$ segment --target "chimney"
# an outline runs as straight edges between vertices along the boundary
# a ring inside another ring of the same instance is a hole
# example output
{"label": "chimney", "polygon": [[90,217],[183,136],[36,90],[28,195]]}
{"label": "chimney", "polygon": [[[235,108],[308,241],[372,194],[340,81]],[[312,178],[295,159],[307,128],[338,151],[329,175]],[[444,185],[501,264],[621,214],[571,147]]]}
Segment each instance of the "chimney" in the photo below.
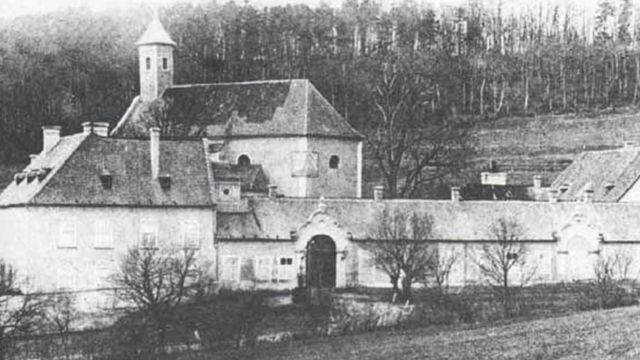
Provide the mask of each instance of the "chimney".
{"label": "chimney", "polygon": [[374,186],[373,191],[373,196],[374,200],[379,201],[383,199],[384,197],[384,186],[380,185],[376,185],[378,186]]}
{"label": "chimney", "polygon": [[276,198],[277,196],[277,185],[273,184],[269,184],[268,187],[268,197],[271,198]]}
{"label": "chimney", "polygon": [[549,189],[548,194],[548,199],[550,203],[557,203],[558,201],[558,190],[556,189]]}
{"label": "chimney", "polygon": [[84,121],[81,125],[83,129],[83,134],[90,134],[92,131],[92,123],[87,121],[85,123]]}
{"label": "chimney", "polygon": [[541,175],[534,175],[533,180],[533,187],[537,189],[541,188],[542,186],[542,179]]}
{"label": "chimney", "polygon": [[38,155],[36,154],[30,154],[29,156],[30,160],[30,164],[32,167],[35,163],[38,157]]}
{"label": "chimney", "polygon": [[152,127],[149,131],[150,131],[150,152],[151,172],[153,179],[157,179],[159,174],[159,166],[160,158],[159,160],[160,152],[160,128],[156,127]]}
{"label": "chimney", "polygon": [[93,133],[101,137],[108,137],[109,123],[107,122],[95,122],[91,125],[93,125]]}
{"label": "chimney", "polygon": [[460,187],[456,186],[452,186],[451,189],[451,201],[455,203],[459,202],[461,200],[460,191]]}
{"label": "chimney", "polygon": [[588,203],[589,203],[593,202],[593,196],[594,192],[593,189],[588,188],[590,189],[585,189],[583,193],[583,202]]}
{"label": "chimney", "polygon": [[105,122],[83,122],[82,124],[83,130],[83,134],[88,134],[93,133],[99,136],[103,137],[107,137],[108,135],[108,131],[109,123]]}
{"label": "chimney", "polygon": [[60,132],[61,126],[42,126],[43,134],[43,149],[42,153],[45,154],[51,150],[60,140]]}

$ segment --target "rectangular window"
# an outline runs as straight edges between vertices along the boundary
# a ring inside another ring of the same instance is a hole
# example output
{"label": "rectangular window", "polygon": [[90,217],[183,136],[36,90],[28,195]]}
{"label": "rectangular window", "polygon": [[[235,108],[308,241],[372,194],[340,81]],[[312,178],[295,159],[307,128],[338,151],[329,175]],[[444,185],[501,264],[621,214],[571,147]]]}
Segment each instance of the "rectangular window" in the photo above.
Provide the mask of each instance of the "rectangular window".
{"label": "rectangular window", "polygon": [[150,57],[147,57],[145,60],[146,70],[150,70],[151,68],[151,61]]}
{"label": "rectangular window", "polygon": [[168,68],[168,58],[163,58],[162,61],[162,66],[163,70],[167,70]]}
{"label": "rectangular window", "polygon": [[290,257],[281,257],[279,263],[280,265],[278,269],[278,277],[279,281],[290,281],[294,279],[294,274],[293,259]]}
{"label": "rectangular window", "polygon": [[110,221],[106,220],[97,220],[94,225],[94,247],[100,249],[109,249],[113,248],[113,242],[112,231]]}
{"label": "rectangular window", "polygon": [[254,259],[252,258],[246,258],[246,257],[241,259],[241,267],[240,280],[243,281],[256,281],[255,274]]}
{"label": "rectangular window", "polygon": [[182,244],[184,248],[197,249],[200,247],[201,238],[200,237],[200,227],[197,221],[190,220],[182,222]]}
{"label": "rectangular window", "polygon": [[226,256],[221,259],[221,265],[222,263],[221,272],[221,280],[226,281],[232,281],[237,282],[239,279],[240,270],[239,267],[239,258],[232,256]]}
{"label": "rectangular window", "polygon": [[140,241],[139,246],[142,248],[157,248],[158,244],[158,225],[155,221],[147,219],[143,219],[140,223]]}
{"label": "rectangular window", "polygon": [[273,257],[267,256],[262,256],[257,258],[255,263],[256,265],[256,281],[266,282],[271,281],[272,277],[272,273]]}
{"label": "rectangular window", "polygon": [[76,232],[75,223],[68,221],[62,221],[59,225],[58,239],[57,246],[61,248],[73,248],[77,247],[76,238]]}

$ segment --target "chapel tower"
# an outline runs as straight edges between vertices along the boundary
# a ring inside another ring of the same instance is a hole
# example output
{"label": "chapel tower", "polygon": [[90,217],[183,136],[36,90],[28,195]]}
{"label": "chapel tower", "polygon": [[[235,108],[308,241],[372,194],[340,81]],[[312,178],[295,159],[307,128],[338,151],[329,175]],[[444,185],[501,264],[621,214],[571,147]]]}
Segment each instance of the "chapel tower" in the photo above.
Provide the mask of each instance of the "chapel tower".
{"label": "chapel tower", "polygon": [[135,44],[138,48],[139,60],[140,86],[140,92],[141,100],[146,101],[150,101],[159,97],[165,89],[173,85],[173,51],[177,44],[173,41],[160,22],[159,18],[156,14],[143,35]]}

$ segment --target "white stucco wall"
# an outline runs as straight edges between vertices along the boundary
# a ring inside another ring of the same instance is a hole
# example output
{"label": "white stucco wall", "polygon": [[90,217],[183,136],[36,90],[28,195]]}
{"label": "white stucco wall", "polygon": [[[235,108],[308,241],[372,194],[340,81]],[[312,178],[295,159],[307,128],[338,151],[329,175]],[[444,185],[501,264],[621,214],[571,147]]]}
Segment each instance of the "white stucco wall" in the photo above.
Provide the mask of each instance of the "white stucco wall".
{"label": "white stucco wall", "polygon": [[[356,197],[360,196],[362,161],[361,154],[362,148],[360,142],[351,140],[298,137],[267,137],[261,138],[231,139],[223,151],[223,157],[231,163],[235,164],[241,155],[248,155],[252,164],[261,164],[270,182],[277,185],[279,193],[289,197]],[[295,157],[308,152],[315,160],[316,170],[314,176],[300,176],[294,173],[297,167]],[[338,169],[329,168],[329,160],[332,155],[337,155],[340,159]]]}
{"label": "white stucco wall", "polygon": [[[63,287],[70,290],[89,290],[112,286],[106,278],[116,270],[120,260],[128,248],[139,245],[141,226],[157,228],[158,248],[181,247],[187,223],[196,224],[199,243],[198,257],[201,264],[214,265],[215,255],[213,240],[215,222],[212,209],[202,209],[98,207],[30,207],[22,208],[0,209],[0,222],[4,228],[8,216],[10,220],[9,230],[0,232],[0,244],[2,244],[2,257],[15,266],[22,277],[28,278],[31,286],[36,289],[51,290]],[[62,233],[65,226],[69,234],[73,234],[73,244],[64,243]],[[110,235],[111,243],[100,243],[98,239],[98,227],[103,228],[101,240]]]}
{"label": "white stucco wall", "polygon": [[[308,145],[310,150],[318,153],[319,161],[319,176],[315,178],[310,178],[307,190],[307,196],[312,197],[318,197],[323,196],[327,198],[333,197],[354,198],[360,196],[361,180],[360,176],[361,168],[361,157],[358,153],[362,151],[358,141],[339,139],[311,138]],[[329,162],[332,155],[337,155],[340,159],[338,169],[330,169]]]}
{"label": "white stucco wall", "polygon": [[[272,241],[268,240],[242,241],[226,241],[222,240],[219,244],[219,264],[218,273],[222,285],[229,287],[268,289],[292,289],[298,286],[297,275],[299,271],[301,254],[296,252],[294,243],[290,241]],[[286,259],[291,259],[290,265]]]}
{"label": "white stucco wall", "polygon": [[223,151],[225,159],[234,164],[241,155],[246,154],[250,159],[252,164],[261,164],[270,182],[277,185],[279,193],[289,197],[302,197],[306,195],[307,177],[292,177],[292,153],[307,151],[307,138],[303,137],[278,137],[274,138],[263,138],[235,139],[231,140]]}

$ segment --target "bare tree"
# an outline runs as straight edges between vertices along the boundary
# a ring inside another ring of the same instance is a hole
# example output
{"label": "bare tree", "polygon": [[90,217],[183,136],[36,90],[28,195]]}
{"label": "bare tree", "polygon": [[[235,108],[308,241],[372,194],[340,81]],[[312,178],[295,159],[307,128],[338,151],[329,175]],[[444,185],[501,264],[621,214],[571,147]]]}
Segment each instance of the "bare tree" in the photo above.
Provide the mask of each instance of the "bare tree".
{"label": "bare tree", "polygon": [[449,276],[454,265],[457,261],[459,255],[453,250],[446,252],[441,249],[437,249],[433,254],[432,260],[429,266],[429,272],[425,280],[425,284],[434,283],[439,294],[442,294],[446,292],[448,286]]}
{"label": "bare tree", "polygon": [[[371,254],[375,267],[385,272],[389,277],[395,294],[400,294],[403,301],[411,298],[411,288],[413,283],[423,280],[425,275],[432,266],[437,247],[433,242],[433,218],[427,214],[421,215],[414,213],[409,214],[396,212],[392,216],[386,209],[380,214],[377,222],[378,226],[370,235],[371,241],[367,242],[365,247]],[[401,282],[402,288],[401,294],[397,283]]]}
{"label": "bare tree", "polygon": [[73,297],[68,294],[58,294],[51,297],[50,302],[48,303],[46,315],[48,322],[52,325],[55,332],[60,338],[62,350],[66,360],[70,359],[72,356],[70,347],[71,341],[70,337],[73,323],[76,319],[76,313],[73,305]]}
{"label": "bare tree", "polygon": [[517,267],[521,270],[520,285],[522,286],[529,282],[535,274],[535,266],[526,267],[527,257],[529,250],[522,238],[524,234],[524,230],[521,224],[515,220],[511,219],[500,218],[489,225],[487,232],[490,238],[491,242],[482,246],[478,260],[478,266],[481,273],[485,278],[489,284],[499,295],[502,304],[505,318],[512,315],[512,291],[513,279],[511,278],[513,270]]}
{"label": "bare tree", "polygon": [[615,306],[617,301],[616,297],[619,293],[619,286],[620,282],[629,278],[629,272],[634,259],[630,255],[617,251],[609,255],[599,254],[597,259],[593,266],[596,294],[599,309]]}
{"label": "bare tree", "polygon": [[47,298],[43,294],[26,292],[20,288],[20,283],[16,271],[3,263],[0,266],[0,360],[5,359],[11,347],[12,341],[17,337],[32,334],[36,332],[42,327],[45,317],[45,310],[47,303]]}
{"label": "bare tree", "polygon": [[179,305],[189,297],[202,290],[197,281],[200,273],[197,268],[195,250],[186,249],[181,252],[166,250],[133,248],[129,250],[120,265],[120,269],[112,278],[112,282],[117,289],[119,298],[128,304],[133,305],[140,314],[152,322],[157,332],[157,345],[162,350],[165,345],[166,331],[174,316]]}
{"label": "bare tree", "polygon": [[424,185],[453,172],[461,167],[466,155],[470,152],[467,126],[461,121],[448,115],[440,108],[434,110],[434,102],[440,92],[434,84],[432,71],[434,60],[426,55],[412,52],[411,54],[396,53],[366,60],[362,68],[366,73],[367,85],[371,92],[370,100],[374,112],[366,128],[368,145],[371,150],[376,165],[384,177],[389,197],[416,197]]}

